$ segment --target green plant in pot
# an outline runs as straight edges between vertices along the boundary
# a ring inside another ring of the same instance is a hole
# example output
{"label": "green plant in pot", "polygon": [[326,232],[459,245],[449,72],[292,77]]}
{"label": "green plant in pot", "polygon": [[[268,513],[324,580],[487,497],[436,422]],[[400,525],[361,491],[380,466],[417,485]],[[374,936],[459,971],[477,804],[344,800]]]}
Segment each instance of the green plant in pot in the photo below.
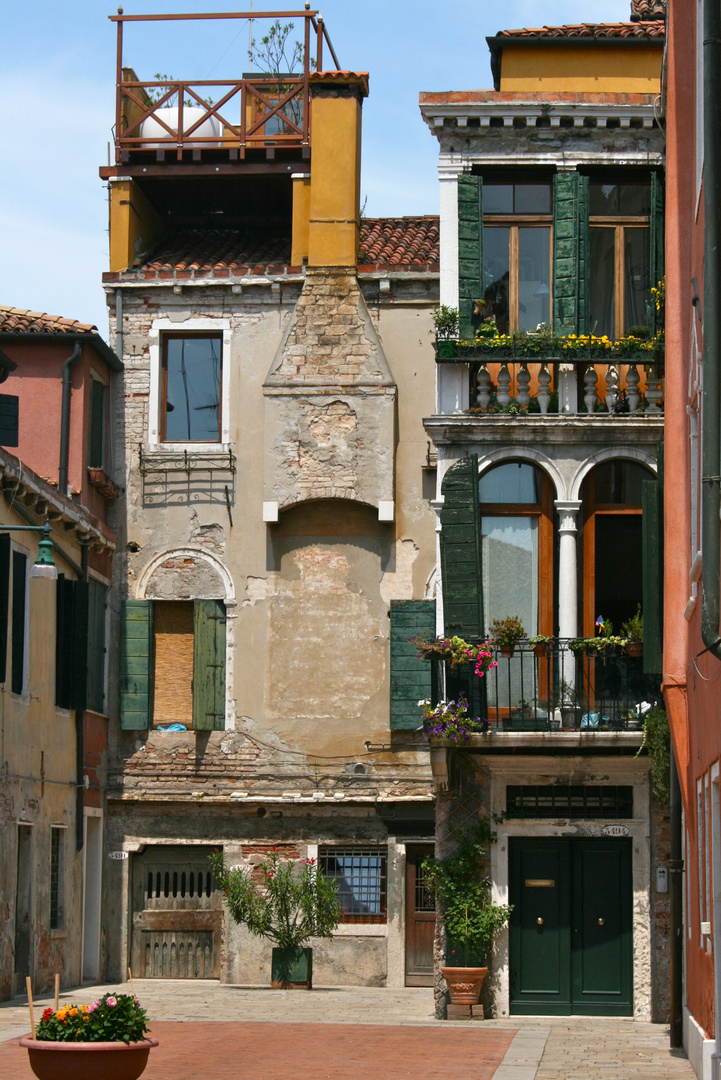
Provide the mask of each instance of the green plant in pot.
{"label": "green plant in pot", "polygon": [[433,308],[431,314],[434,325],[437,344],[438,355],[442,357],[452,357],[455,353],[455,343],[459,337],[460,327],[460,313],[457,308],[441,304]]}
{"label": "green plant in pot", "polygon": [[529,645],[533,650],[536,657],[541,658],[546,657],[549,653],[549,648],[552,639],[549,636],[538,634],[529,639]]}
{"label": "green plant in pot", "polygon": [[643,616],[641,606],[639,603],[635,614],[622,624],[622,633],[626,639],[626,650],[630,656],[635,657],[643,655]]}
{"label": "green plant in pot", "polygon": [[222,851],[211,854],[210,860],[218,887],[223,891],[226,904],[234,920],[248,929],[251,934],[268,939],[273,943],[271,988],[312,988],[312,950],[307,944],[313,937],[330,938],[338,925],[342,910],[336,894],[336,883],[325,875],[315,859],[296,860],[284,858],[273,848],[267,859],[260,861],[255,872],[239,867],[227,868]]}
{"label": "green plant in pot", "polygon": [[501,619],[493,619],[490,628],[489,635],[495,645],[500,648],[502,655],[507,656],[512,656],[516,645],[525,637],[526,633],[520,618],[512,616]]}
{"label": "green plant in pot", "polygon": [[442,920],[445,928],[447,965],[440,969],[447,983],[452,1004],[477,1004],[488,969],[486,963],[493,937],[507,922],[512,909],[509,905],[498,905],[492,902],[490,895],[490,882],[486,875],[488,849],[495,836],[487,819],[482,819],[477,826],[463,835],[460,844],[453,854],[442,860],[427,858],[422,865],[427,885],[439,901]]}

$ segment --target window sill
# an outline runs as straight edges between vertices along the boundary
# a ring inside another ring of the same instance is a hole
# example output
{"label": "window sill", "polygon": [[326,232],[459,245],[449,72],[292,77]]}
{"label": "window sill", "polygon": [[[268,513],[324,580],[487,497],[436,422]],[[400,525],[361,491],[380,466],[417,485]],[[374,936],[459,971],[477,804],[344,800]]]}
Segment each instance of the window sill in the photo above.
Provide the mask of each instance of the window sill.
{"label": "window sill", "polygon": [[387,923],[341,923],[333,932],[333,937],[388,937],[388,927]]}
{"label": "window sill", "polygon": [[63,940],[67,939],[68,935],[68,931],[65,929],[59,928],[57,929],[50,929],[49,934],[51,940]]}
{"label": "window sill", "polygon": [[186,452],[193,454],[228,454],[231,448],[230,441],[220,442],[159,442],[149,442],[144,450],[148,457],[155,455],[176,455],[181,456]]}

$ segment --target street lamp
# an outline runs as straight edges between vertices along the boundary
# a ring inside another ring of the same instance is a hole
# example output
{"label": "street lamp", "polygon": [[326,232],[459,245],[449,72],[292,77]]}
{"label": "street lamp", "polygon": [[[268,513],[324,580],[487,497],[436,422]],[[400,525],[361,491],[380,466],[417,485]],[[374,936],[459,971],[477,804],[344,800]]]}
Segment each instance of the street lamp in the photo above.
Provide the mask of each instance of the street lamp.
{"label": "street lamp", "polygon": [[58,575],[56,566],[53,557],[53,544],[50,538],[51,526],[47,520],[43,525],[29,526],[0,525],[0,531],[29,531],[43,533],[42,538],[39,542],[38,554],[34,564],[30,570],[30,577],[57,580]]}

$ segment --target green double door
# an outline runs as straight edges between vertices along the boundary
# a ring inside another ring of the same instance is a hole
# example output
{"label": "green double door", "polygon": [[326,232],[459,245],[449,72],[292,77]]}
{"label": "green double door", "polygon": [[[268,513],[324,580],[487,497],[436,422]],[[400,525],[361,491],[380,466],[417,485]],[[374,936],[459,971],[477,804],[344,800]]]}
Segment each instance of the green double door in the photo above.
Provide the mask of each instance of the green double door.
{"label": "green double door", "polygon": [[632,1015],[633,994],[631,839],[546,838],[542,839],[509,839],[509,902],[514,906],[510,921],[510,1012],[517,1015]]}

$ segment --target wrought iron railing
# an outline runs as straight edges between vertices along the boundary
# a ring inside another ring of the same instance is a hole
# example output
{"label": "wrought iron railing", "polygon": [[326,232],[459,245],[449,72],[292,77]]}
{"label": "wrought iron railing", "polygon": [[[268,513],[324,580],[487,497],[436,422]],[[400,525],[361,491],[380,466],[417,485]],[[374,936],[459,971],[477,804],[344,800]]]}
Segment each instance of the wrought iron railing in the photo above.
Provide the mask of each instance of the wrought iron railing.
{"label": "wrought iron railing", "polygon": [[494,655],[497,664],[481,680],[474,674],[472,665],[454,667],[447,663],[437,664],[434,675],[435,693],[438,698],[452,699],[462,692],[468,698],[471,715],[487,722],[492,731],[530,731],[577,730],[589,732],[641,730],[645,705],[654,702],[659,696],[659,676],[644,674],[642,657],[636,657],[617,647],[594,650],[570,649],[570,639],[555,639],[534,650],[526,640],[518,644],[509,656],[496,649]]}

